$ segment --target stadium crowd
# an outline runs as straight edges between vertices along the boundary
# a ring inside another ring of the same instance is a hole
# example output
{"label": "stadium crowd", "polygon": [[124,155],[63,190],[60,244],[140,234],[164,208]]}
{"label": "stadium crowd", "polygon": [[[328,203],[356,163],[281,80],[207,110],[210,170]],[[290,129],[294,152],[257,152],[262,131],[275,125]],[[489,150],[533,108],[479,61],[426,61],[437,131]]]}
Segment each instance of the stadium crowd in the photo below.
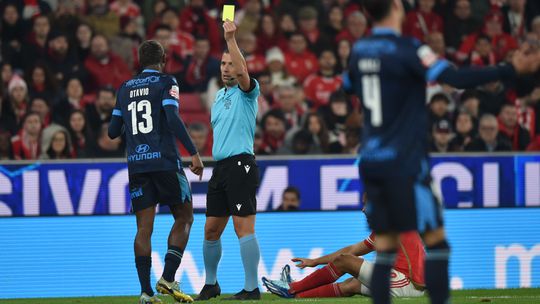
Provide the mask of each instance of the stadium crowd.
{"label": "stadium crowd", "polygon": [[[115,103],[116,89],[138,71],[137,46],[145,39],[156,39],[164,46],[168,59],[164,71],[175,76],[180,84],[181,96],[180,112],[201,155],[211,156],[210,106],[220,85],[220,59],[223,47],[220,11],[223,4],[237,4],[238,42],[245,55],[250,73],[259,81],[261,90],[255,148],[257,155],[290,154],[356,153],[360,143],[362,124],[361,103],[343,92],[341,73],[346,69],[351,48],[356,40],[370,33],[370,22],[358,0],[241,0],[237,1],[173,0],[136,1],[130,0],[8,0],[1,3],[0,94],[0,159],[50,159],[124,156],[124,145],[121,139],[111,140],[107,135],[108,122]],[[537,74],[519,80],[515,87],[499,82],[463,91],[445,85],[431,84],[428,89],[431,129],[418,136],[430,136],[432,152],[491,151],[540,151],[540,82]],[[526,44],[532,47],[540,47],[540,0],[403,0],[408,11],[403,34],[415,37],[430,46],[438,56],[446,58],[458,66],[484,66],[495,65],[509,59],[514,51]]]}

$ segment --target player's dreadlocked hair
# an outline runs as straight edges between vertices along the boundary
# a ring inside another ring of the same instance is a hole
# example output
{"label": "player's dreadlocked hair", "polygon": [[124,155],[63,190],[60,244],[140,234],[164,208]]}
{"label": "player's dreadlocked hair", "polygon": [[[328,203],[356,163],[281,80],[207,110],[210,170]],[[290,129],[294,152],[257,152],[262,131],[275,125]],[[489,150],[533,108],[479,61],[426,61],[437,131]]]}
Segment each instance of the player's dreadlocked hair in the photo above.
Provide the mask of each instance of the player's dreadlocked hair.
{"label": "player's dreadlocked hair", "polygon": [[143,42],[140,46],[138,50],[140,66],[143,68],[145,68],[149,66],[158,65],[163,62],[164,54],[164,50],[161,44],[154,40],[148,40]]}
{"label": "player's dreadlocked hair", "polygon": [[365,10],[371,17],[374,21],[379,21],[385,18],[389,14],[394,0],[364,0],[363,5]]}

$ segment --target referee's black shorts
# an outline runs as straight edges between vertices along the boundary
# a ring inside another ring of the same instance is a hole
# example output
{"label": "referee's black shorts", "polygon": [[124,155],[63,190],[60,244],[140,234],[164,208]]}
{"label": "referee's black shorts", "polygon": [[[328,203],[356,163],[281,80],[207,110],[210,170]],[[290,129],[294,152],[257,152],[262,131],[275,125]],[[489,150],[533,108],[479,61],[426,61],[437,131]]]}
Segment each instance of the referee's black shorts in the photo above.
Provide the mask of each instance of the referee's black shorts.
{"label": "referee's black shorts", "polygon": [[253,155],[245,154],[240,154],[218,161],[213,171],[208,187],[206,216],[219,217],[224,217],[232,215],[237,216],[247,216],[256,214],[256,192],[259,185],[259,169]]}

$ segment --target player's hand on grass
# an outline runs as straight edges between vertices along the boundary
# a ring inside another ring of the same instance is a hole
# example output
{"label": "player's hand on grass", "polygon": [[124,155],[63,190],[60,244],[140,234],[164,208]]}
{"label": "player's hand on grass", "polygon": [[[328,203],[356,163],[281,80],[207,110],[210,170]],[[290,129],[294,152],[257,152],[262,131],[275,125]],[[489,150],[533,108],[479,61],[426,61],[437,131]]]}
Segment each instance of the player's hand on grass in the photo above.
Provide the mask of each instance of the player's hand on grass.
{"label": "player's hand on grass", "polygon": [[317,264],[313,259],[301,258],[293,258],[291,261],[298,263],[294,266],[301,268],[302,269],[306,267],[313,267],[317,266]]}
{"label": "player's hand on grass", "polygon": [[202,180],[204,167],[203,163],[200,157],[199,153],[198,153],[192,156],[192,165],[190,165],[190,169],[194,174],[199,176],[199,180]]}
{"label": "player's hand on grass", "polygon": [[237,29],[235,23],[227,19],[228,20],[223,23],[224,35],[224,37],[226,41],[229,41],[235,38],[235,33]]}
{"label": "player's hand on grass", "polygon": [[536,72],[540,67],[540,50],[533,48],[529,45],[526,42],[522,47],[513,54],[511,62],[515,69],[518,74],[528,74]]}

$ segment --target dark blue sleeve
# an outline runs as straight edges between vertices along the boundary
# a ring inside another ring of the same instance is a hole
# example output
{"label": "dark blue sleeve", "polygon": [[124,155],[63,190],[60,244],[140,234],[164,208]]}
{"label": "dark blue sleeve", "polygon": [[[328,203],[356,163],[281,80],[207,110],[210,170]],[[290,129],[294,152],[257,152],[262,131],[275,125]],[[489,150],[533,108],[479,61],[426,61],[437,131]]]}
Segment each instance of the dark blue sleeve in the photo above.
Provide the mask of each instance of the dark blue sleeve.
{"label": "dark blue sleeve", "polygon": [[471,67],[458,69],[453,67],[446,68],[437,78],[437,81],[448,84],[454,87],[463,89],[468,88],[476,87],[476,86],[499,80],[504,81],[513,80],[516,76],[516,72],[512,65],[508,64],[502,64],[504,65],[482,68],[477,68]]}
{"label": "dark blue sleeve", "polygon": [[120,103],[118,99],[120,98],[120,88],[117,93],[117,98],[115,107],[113,110],[108,130],[108,136],[112,139],[119,137],[122,134],[123,130],[123,123],[122,112],[120,108]]}
{"label": "dark blue sleeve", "polygon": [[167,123],[169,128],[181,142],[190,154],[193,155],[197,153],[197,150],[193,143],[191,138],[185,126],[178,113],[178,108],[172,104],[168,104],[163,106],[166,115]]}

